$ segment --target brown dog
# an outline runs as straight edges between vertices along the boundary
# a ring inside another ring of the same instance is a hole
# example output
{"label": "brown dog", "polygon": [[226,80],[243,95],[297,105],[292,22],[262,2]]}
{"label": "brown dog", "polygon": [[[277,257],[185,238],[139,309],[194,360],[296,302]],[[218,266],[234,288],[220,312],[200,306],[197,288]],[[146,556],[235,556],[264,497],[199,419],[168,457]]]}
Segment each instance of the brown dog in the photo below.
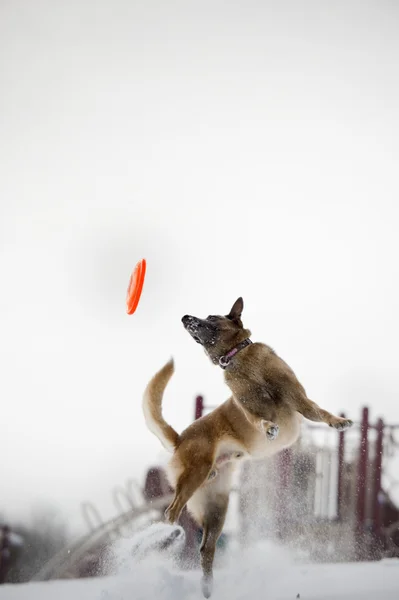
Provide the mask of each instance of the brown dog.
{"label": "brown dog", "polygon": [[298,438],[302,416],[310,420],[324,422],[340,431],[352,425],[352,421],[334,416],[307,398],[305,391],[288,365],[267,345],[249,341],[250,331],[244,328],[241,320],[243,301],[239,297],[227,316],[212,316],[202,319],[186,315],[182,320],[185,328],[197,342],[201,344],[213,363],[221,366],[225,374],[225,380],[232,392],[232,397],[209,414],[194,422],[180,435],[163,419],[161,406],[165,388],[174,370],[173,360],[166,364],[150,381],[144,394],[143,408],[147,426],[173,455],[168,467],[168,476],[175,491],[174,499],[166,511],[166,517],[172,524],[177,521],[185,505],[202,528],[203,534],[200,551],[203,574],[202,588],[205,598],[211,595],[213,575],[213,561],[217,541],[222,531],[227,510],[233,470],[239,461],[270,456],[293,444]]}

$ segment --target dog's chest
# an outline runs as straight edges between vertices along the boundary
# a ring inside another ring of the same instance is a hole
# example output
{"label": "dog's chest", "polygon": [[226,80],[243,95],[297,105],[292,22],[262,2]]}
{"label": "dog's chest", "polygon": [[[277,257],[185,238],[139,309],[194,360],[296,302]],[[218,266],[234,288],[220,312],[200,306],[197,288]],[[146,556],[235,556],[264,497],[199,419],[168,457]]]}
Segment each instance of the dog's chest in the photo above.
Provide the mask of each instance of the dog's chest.
{"label": "dog's chest", "polygon": [[247,389],[239,389],[234,395],[237,400],[244,406],[248,408],[252,408],[263,407],[267,405],[273,406],[274,400],[272,392],[267,386],[252,386]]}
{"label": "dog's chest", "polygon": [[267,382],[258,383],[256,382],[242,379],[234,382],[229,386],[235,398],[243,407],[256,414],[275,407],[276,401],[278,397],[278,392],[272,385]]}

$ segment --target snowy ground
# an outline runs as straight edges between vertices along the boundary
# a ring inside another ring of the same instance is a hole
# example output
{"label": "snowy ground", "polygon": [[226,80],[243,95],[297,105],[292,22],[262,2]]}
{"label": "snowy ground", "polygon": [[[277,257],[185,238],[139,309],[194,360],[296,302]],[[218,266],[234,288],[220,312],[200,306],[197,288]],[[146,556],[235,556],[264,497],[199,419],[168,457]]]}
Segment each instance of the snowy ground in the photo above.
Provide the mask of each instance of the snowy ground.
{"label": "snowy ground", "polygon": [[[308,565],[294,563],[291,555],[284,550],[265,544],[244,552],[236,552],[225,567],[216,571],[213,599],[244,600],[250,599],[285,600],[295,600],[299,593],[301,600],[374,600],[380,596],[384,600],[399,600],[399,560],[395,559],[372,563]],[[0,600],[153,600],[198,600],[202,598],[199,582],[200,572],[179,572],[163,557],[147,556],[138,562],[127,561],[122,550],[120,554],[122,566],[114,576],[91,579],[43,582],[0,586]]]}
{"label": "snowy ground", "polygon": [[[395,560],[371,564],[292,566],[282,566],[270,569],[258,559],[258,565],[248,565],[236,564],[234,568],[218,572],[213,598],[235,600],[259,599],[278,600],[295,600],[299,592],[301,600],[376,600],[379,596],[385,600],[397,600],[399,596],[399,560]],[[197,600],[201,598],[198,574],[182,574],[159,568],[155,570],[142,566],[138,572],[129,576],[125,576],[0,586],[0,600],[153,600]]]}

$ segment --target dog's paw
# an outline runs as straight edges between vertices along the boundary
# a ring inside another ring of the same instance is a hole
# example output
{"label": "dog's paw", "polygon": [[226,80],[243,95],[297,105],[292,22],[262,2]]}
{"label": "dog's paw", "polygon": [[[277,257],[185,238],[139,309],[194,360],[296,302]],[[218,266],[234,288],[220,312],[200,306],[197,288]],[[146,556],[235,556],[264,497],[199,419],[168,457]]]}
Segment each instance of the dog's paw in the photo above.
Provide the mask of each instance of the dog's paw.
{"label": "dog's paw", "polygon": [[208,477],[208,481],[210,481],[216,478],[218,473],[219,472],[215,469],[213,469],[210,473]]}
{"label": "dog's paw", "polygon": [[179,516],[173,506],[171,504],[165,511],[164,515],[167,522],[172,525],[176,523],[178,519],[178,515]]}
{"label": "dog's paw", "polygon": [[173,524],[172,520],[171,522],[170,512],[169,508],[167,508],[164,513],[165,521],[168,523]]}
{"label": "dog's paw", "polygon": [[265,424],[264,426],[264,430],[267,438],[271,441],[275,440],[277,437],[279,433],[279,429],[278,425],[274,424],[268,424],[266,425],[267,422],[261,422]]}
{"label": "dog's paw", "polygon": [[329,424],[329,426],[339,431],[344,431],[349,428],[353,426],[353,421],[349,419],[341,418],[340,419]]}
{"label": "dog's paw", "polygon": [[203,577],[201,581],[201,585],[203,596],[208,599],[211,596],[213,588],[213,578],[204,576]]}

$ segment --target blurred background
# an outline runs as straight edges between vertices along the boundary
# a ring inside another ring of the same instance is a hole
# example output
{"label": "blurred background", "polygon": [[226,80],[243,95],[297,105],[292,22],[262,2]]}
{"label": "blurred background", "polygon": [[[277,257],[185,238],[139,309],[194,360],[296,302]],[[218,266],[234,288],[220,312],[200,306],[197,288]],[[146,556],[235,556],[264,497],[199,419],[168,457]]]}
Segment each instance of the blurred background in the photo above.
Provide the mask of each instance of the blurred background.
{"label": "blurred background", "polygon": [[[369,406],[374,425],[381,416],[386,424],[399,423],[397,351],[398,333],[398,161],[399,155],[398,6],[390,1],[306,2],[213,2],[94,0],[4,0],[0,4],[0,251],[1,271],[0,318],[0,521],[27,540],[31,531],[50,531],[40,566],[69,540],[88,531],[81,503],[93,503],[102,523],[124,511],[115,502],[115,488],[133,480],[143,489],[150,466],[164,465],[167,458],[155,437],[145,428],[141,405],[142,392],[153,373],[173,355],[177,371],[165,395],[164,414],[179,432],[194,419],[194,398],[201,393],[212,407],[229,397],[221,375],[184,331],[180,321],[183,314],[225,313],[240,294],[245,299],[244,322],[253,332],[252,339],[268,343],[292,366],[311,397],[331,411],[360,420],[362,407]],[[125,296],[131,270],[141,257],[147,258],[147,275],[140,304],[133,317],[125,313]]]}

